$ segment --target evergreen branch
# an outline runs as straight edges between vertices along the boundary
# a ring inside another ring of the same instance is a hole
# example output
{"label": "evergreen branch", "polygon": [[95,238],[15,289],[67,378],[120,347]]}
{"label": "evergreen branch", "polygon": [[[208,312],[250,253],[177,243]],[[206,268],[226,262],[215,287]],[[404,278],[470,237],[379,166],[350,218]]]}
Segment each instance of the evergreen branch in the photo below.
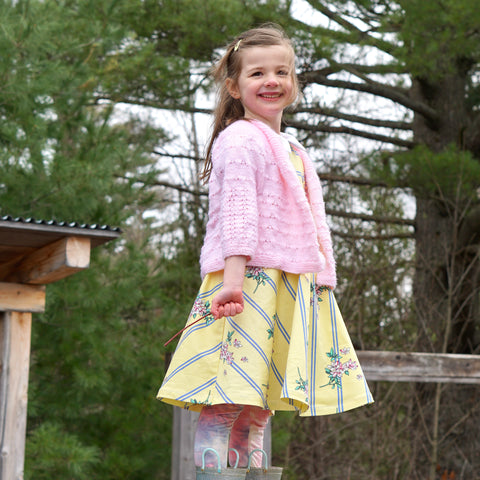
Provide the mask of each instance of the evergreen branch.
{"label": "evergreen branch", "polygon": [[337,127],[321,124],[311,125],[307,123],[298,121],[289,121],[288,126],[301,130],[318,132],[331,133],[341,133],[360,137],[376,141],[393,144],[394,145],[407,148],[413,148],[416,144],[412,141],[380,134],[377,134],[344,126]]}
{"label": "evergreen branch", "polygon": [[300,74],[300,81],[307,83],[314,83],[325,86],[356,91],[367,93],[389,99],[396,103],[400,104],[416,112],[433,121],[437,120],[438,116],[436,111],[424,103],[416,101],[409,97],[396,87],[393,87],[370,80],[370,83],[362,83],[340,80],[330,80],[319,71],[305,72]]}
{"label": "evergreen branch", "polygon": [[415,220],[408,219],[395,217],[390,217],[378,215],[373,215],[358,213],[349,212],[331,209],[327,209],[326,212],[329,215],[344,218],[348,218],[371,222],[386,224],[393,224],[407,226],[415,226]]}

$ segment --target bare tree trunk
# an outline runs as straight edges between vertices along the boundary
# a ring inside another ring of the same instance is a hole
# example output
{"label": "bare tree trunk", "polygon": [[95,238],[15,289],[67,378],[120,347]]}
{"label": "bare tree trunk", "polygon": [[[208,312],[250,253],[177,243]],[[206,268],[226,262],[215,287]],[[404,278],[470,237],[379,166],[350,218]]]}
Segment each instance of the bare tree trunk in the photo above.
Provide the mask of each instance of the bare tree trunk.
{"label": "bare tree trunk", "polygon": [[[467,245],[476,239],[474,235],[460,241],[462,228],[471,210],[471,199],[462,192],[462,177],[452,178],[452,187],[448,192],[439,187],[433,191],[417,192],[416,239],[416,256],[414,290],[414,304],[419,328],[418,349],[431,352],[452,352],[471,353],[477,348],[472,333],[478,320],[479,273],[478,248],[469,249]],[[460,71],[435,84],[422,80],[415,80],[411,94],[427,103],[440,113],[440,122],[435,126],[418,115],[414,122],[414,134],[417,141],[427,145],[435,153],[444,152],[451,143],[461,148],[465,141],[464,132],[468,131],[468,117],[464,107],[465,75]],[[437,478],[437,469],[443,442],[446,438],[445,431],[449,431],[449,425],[456,422],[453,414],[445,415],[445,411],[454,412],[450,407],[460,400],[452,395],[451,390],[439,384],[435,386],[418,386],[419,412],[425,422],[418,423],[424,431],[426,439],[414,434],[417,442],[430,445],[428,465],[424,466],[429,480]],[[436,165],[431,173],[433,184],[436,177],[444,174],[442,165]],[[417,473],[423,468],[419,464]]]}

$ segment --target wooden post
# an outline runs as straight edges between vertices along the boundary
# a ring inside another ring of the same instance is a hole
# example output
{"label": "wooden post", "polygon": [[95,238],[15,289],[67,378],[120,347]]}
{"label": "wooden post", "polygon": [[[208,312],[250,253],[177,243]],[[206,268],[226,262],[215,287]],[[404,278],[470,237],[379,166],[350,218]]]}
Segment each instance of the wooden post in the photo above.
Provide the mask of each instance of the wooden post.
{"label": "wooden post", "polygon": [[23,480],[24,466],[25,440],[27,413],[27,400],[30,352],[32,313],[0,312],[0,351],[1,367],[0,390],[0,423],[2,427],[0,441],[0,480]]}
{"label": "wooden post", "polygon": [[32,219],[27,220],[2,217],[0,221],[0,360],[1,364],[0,389],[0,480],[23,480],[27,410],[27,400],[32,320],[32,312],[43,312],[45,307],[46,284],[57,281],[87,268],[90,263],[91,248],[116,238],[121,234],[117,228],[113,230],[106,226],[79,226],[75,224],[58,224],[54,222],[38,222]]}
{"label": "wooden post", "polygon": [[198,421],[199,413],[190,411],[177,407],[173,407],[173,431],[172,454],[172,459],[171,480],[195,480],[195,467],[193,455],[194,449],[194,441],[196,426]]}

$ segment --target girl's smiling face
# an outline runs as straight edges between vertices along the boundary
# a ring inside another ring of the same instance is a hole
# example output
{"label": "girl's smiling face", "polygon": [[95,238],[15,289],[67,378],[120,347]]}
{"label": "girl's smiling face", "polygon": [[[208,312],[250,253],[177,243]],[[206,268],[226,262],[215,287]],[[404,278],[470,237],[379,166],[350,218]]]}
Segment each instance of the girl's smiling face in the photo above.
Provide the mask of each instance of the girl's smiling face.
{"label": "girl's smiling face", "polygon": [[227,88],[232,97],[240,100],[244,108],[246,119],[255,119],[263,121],[279,134],[283,110],[295,100],[295,93],[293,77],[294,71],[294,59],[290,48],[285,45],[247,47],[241,51],[241,70],[236,83],[232,78],[227,78]]}

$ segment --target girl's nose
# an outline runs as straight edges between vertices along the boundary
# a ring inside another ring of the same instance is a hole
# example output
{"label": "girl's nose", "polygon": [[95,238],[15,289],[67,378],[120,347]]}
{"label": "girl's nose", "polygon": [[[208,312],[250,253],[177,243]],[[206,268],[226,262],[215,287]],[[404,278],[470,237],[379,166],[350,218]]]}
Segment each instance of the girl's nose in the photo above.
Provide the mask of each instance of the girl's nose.
{"label": "girl's nose", "polygon": [[273,86],[277,86],[279,83],[276,77],[272,75],[270,76],[268,76],[265,80],[265,86],[269,86],[269,87]]}

